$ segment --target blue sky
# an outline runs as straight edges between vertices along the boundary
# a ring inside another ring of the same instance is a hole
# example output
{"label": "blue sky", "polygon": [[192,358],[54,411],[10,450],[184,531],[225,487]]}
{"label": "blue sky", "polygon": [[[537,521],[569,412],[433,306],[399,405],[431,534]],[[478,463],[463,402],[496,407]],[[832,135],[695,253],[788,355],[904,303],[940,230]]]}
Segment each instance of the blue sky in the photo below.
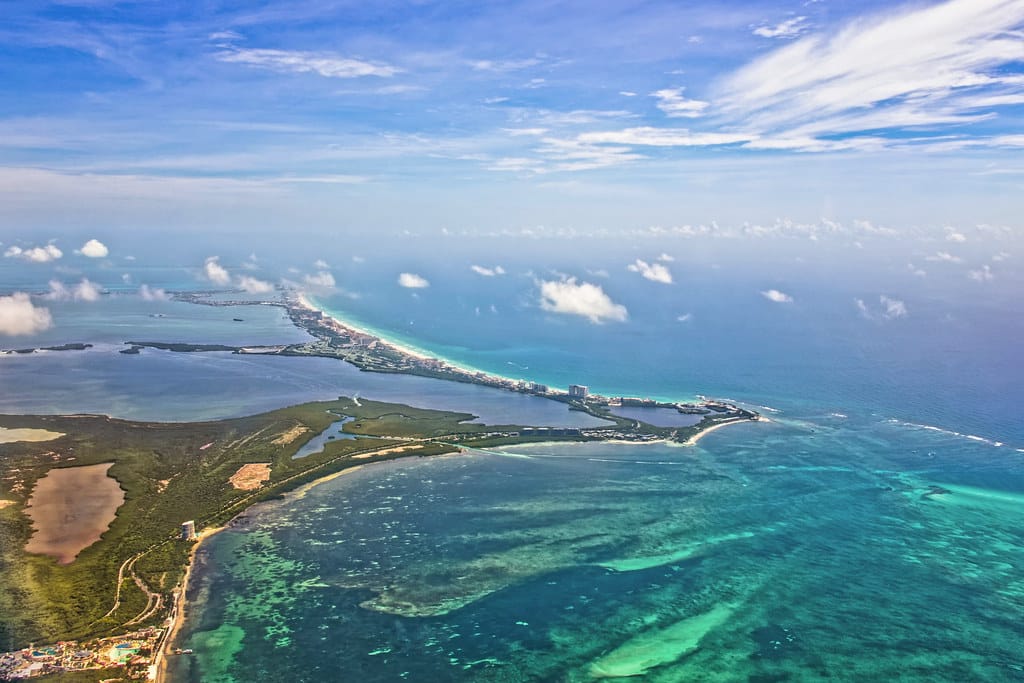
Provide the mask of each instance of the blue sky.
{"label": "blue sky", "polygon": [[448,230],[454,233],[636,231],[799,225],[885,226],[895,230],[967,230],[981,223],[1019,230],[1024,186],[1024,0],[954,0],[947,2],[596,2],[273,2],[63,0],[6,3],[0,35],[0,219],[14,238],[44,240],[69,231],[175,229],[225,235],[284,228],[308,233],[354,235]]}

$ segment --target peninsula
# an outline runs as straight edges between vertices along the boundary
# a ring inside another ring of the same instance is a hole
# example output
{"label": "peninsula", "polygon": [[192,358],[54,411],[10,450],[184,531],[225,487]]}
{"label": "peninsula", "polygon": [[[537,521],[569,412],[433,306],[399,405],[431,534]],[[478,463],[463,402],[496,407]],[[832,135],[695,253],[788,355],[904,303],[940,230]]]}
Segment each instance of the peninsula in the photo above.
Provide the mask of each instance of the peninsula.
{"label": "peninsula", "polygon": [[[176,300],[195,304],[224,307],[250,305],[276,306],[283,308],[294,325],[307,332],[315,340],[307,343],[271,346],[259,345],[236,346],[133,341],[123,352],[136,353],[144,347],[180,352],[225,351],[242,354],[327,357],[342,360],[368,372],[400,373],[479,385],[536,396],[566,404],[570,410],[577,410],[614,423],[621,431],[615,436],[629,440],[668,439],[691,446],[706,432],[729,424],[761,420],[760,413],[730,402],[704,398],[696,402],[665,402],[645,397],[625,396],[606,396],[591,392],[585,385],[574,385],[565,389],[549,386],[525,379],[516,379],[464,367],[387,340],[329,315],[314,305],[303,292],[282,288],[280,300],[236,300],[211,298],[219,292],[180,292],[173,295]],[[675,428],[657,427],[635,417],[615,415],[618,408],[667,409],[681,414],[703,416],[696,424]]]}
{"label": "peninsula", "polygon": [[[543,441],[654,440],[677,436],[669,431],[620,417],[607,427],[574,429],[479,424],[472,414],[439,411],[361,399],[340,398],[335,401],[311,403],[244,418],[182,424],[133,422],[93,415],[53,416],[0,416],[0,456],[8,466],[0,483],[0,641],[9,652],[0,652],[0,680],[73,673],[76,681],[143,680],[159,677],[163,657],[189,655],[174,648],[174,636],[184,614],[184,594],[196,540],[229,523],[254,504],[366,464],[398,458],[475,451],[498,445]],[[88,480],[101,500],[78,513],[84,532],[64,538],[51,527],[65,513],[47,514],[48,500],[59,503]],[[318,437],[324,446],[313,453],[303,447]]]}
{"label": "peninsula", "polygon": [[[427,456],[522,443],[556,441],[671,441],[686,445],[723,426],[762,419],[758,413],[725,401],[663,402],[637,397],[605,397],[576,384],[565,390],[472,370],[398,345],[324,314],[297,292],[286,291],[279,301],[227,301],[202,293],[176,294],[179,300],[214,306],[265,305],[283,307],[292,322],[314,338],[305,344],[240,346],[152,341],[128,341],[122,353],[137,354],[147,349],[186,353],[227,352],[240,354],[326,357],[346,361],[367,372],[402,373],[475,384],[542,397],[607,421],[597,428],[557,428],[510,424],[480,425],[472,415],[350,398],[300,405],[246,418],[183,424],[133,422],[93,415],[51,416],[0,416],[0,455],[6,466],[0,485],[0,650],[0,680],[57,674],[83,681],[160,679],[164,657],[188,655],[174,648],[174,635],[184,616],[184,594],[196,541],[235,519],[254,504],[369,463],[411,456]],[[59,500],[87,478],[97,490],[97,502],[81,515],[82,532],[66,540],[46,526],[66,512],[47,511],[48,499]],[[650,408],[690,417],[684,426],[657,426],[635,416]],[[315,440],[324,446],[311,452],[305,446]]]}

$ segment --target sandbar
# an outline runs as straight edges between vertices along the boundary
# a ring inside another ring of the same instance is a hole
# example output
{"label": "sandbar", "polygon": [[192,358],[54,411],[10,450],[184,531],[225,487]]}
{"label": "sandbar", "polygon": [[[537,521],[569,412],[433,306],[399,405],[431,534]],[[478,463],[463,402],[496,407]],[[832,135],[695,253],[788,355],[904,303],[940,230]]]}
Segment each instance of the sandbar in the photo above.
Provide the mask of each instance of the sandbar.
{"label": "sandbar", "polygon": [[44,429],[24,428],[10,428],[0,427],[0,444],[6,443],[23,442],[43,442],[50,441],[65,436],[65,434]]}

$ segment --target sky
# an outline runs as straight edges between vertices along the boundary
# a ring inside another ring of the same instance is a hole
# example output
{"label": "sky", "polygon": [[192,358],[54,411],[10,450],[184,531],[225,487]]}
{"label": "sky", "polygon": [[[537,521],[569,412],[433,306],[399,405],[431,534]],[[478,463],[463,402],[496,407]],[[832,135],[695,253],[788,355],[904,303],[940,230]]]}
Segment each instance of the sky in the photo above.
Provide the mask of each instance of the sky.
{"label": "sky", "polygon": [[311,237],[392,235],[412,232],[574,234],[801,225],[865,225],[933,232],[987,225],[1019,230],[1024,189],[1024,0],[961,0],[902,3],[866,1],[628,2],[525,0],[514,2],[189,1],[16,0],[5,3],[0,35],[0,216],[8,244],[59,236],[176,230],[188,234],[236,236],[286,228]]}

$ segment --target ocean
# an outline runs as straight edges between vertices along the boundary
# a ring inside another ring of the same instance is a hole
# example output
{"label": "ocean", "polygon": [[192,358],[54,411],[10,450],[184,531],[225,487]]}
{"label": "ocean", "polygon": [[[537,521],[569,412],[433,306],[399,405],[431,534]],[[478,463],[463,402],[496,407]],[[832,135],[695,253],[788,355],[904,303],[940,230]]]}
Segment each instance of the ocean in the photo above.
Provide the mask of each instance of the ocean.
{"label": "ocean", "polygon": [[[203,543],[189,590],[188,619],[177,644],[196,653],[172,658],[172,681],[250,681],[284,677],[300,681],[582,681],[635,676],[645,680],[1024,680],[1024,459],[1024,366],[1019,357],[1024,321],[1019,283],[1008,275],[984,284],[959,275],[917,277],[901,263],[886,270],[794,264],[770,278],[764,268],[713,267],[679,257],[673,286],[649,282],[609,261],[562,273],[506,263],[504,277],[481,278],[465,269],[423,272],[431,287],[411,291],[395,287],[396,269],[353,266],[338,274],[339,291],[313,296],[329,311],[393,339],[482,370],[563,386],[578,382],[604,394],[683,399],[705,395],[742,401],[771,420],[718,430],[690,448],[656,444],[541,445],[367,467],[293,496],[254,508],[234,527]],[[107,349],[0,358],[5,413],[72,409],[59,390],[76,373],[92,379],[80,399],[102,412],[104,393],[119,395],[111,410],[136,417],[165,401],[167,419],[187,419],[189,404],[222,416],[352,389],[370,397],[446,408],[476,400],[489,421],[518,411],[512,395],[429,380],[350,373],[323,359],[265,359],[144,352],[141,358],[117,357],[112,336]],[[628,311],[628,321],[598,323],[545,310],[538,304],[539,281],[565,276],[597,284]],[[223,320],[189,342],[232,338],[242,324]],[[296,333],[276,318],[258,336],[265,340]],[[148,379],[135,378],[131,360],[150,364]],[[793,300],[777,304],[761,294],[777,288]],[[80,304],[69,315],[93,315]]]}

